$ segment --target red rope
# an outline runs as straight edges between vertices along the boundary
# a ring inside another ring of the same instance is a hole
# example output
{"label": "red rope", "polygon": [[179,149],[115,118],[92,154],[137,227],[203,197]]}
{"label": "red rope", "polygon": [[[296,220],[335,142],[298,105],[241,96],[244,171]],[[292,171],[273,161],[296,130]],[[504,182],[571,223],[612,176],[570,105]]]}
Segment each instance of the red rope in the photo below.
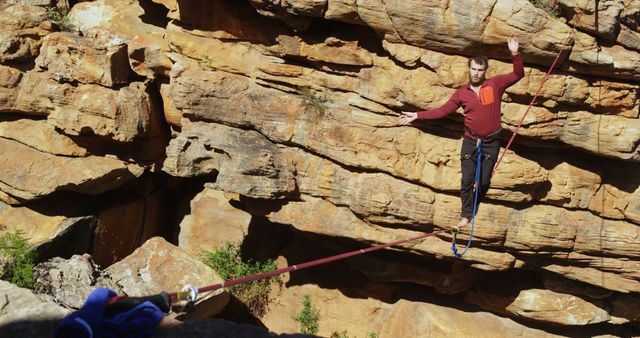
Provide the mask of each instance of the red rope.
{"label": "red rope", "polygon": [[[199,288],[198,289],[198,293],[202,293],[216,290],[222,288],[229,287],[258,280],[275,276],[286,272],[295,271],[322,264],[336,261],[378,250],[408,242],[415,241],[449,231],[444,229],[430,233],[424,234],[410,238],[373,246],[370,247],[315,260],[270,271],[234,279],[220,283]],[[176,301],[177,292],[170,295],[172,301]]]}
{"label": "red rope", "polygon": [[493,175],[495,175],[499,165],[516,136],[522,125],[527,115],[531,109],[537,98],[543,86],[548,79],[552,71],[559,59],[565,49],[567,49],[567,45],[571,38],[574,34],[576,30],[574,25],[574,27],[565,41],[553,62],[551,66],[545,75],[529,105],[527,109],[521,119],[516,129],[513,133],[510,139],[500,157],[494,166]]}

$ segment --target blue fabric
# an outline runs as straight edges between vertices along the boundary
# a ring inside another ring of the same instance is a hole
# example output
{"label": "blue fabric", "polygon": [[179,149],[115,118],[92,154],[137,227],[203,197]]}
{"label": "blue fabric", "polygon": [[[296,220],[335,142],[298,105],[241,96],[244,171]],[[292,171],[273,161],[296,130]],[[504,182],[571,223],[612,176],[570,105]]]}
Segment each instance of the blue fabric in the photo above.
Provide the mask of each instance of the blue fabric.
{"label": "blue fabric", "polygon": [[150,302],[146,301],[125,312],[120,313],[111,318],[103,318],[103,312],[108,300],[116,296],[115,292],[107,288],[98,288],[91,293],[81,309],[63,319],[56,328],[55,337],[92,338],[131,338],[150,337],[154,332],[157,325],[165,315],[157,306]]}

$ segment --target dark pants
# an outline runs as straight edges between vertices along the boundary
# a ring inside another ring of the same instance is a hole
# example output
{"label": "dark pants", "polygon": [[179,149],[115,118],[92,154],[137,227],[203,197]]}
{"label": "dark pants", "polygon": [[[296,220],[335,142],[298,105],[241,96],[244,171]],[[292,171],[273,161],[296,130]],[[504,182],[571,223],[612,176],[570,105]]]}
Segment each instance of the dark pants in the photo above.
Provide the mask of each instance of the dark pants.
{"label": "dark pants", "polygon": [[[478,156],[476,146],[476,142],[464,136],[461,151],[461,166],[462,170],[461,187],[460,193],[462,206],[461,211],[461,217],[471,219],[473,215],[473,204],[475,192],[474,187],[476,167]],[[496,139],[489,142],[482,142],[482,151],[483,155],[481,161],[480,185],[478,193],[478,201],[476,207],[476,212],[482,199],[485,195],[490,186],[491,177],[495,163],[496,163],[500,148],[500,139]]]}

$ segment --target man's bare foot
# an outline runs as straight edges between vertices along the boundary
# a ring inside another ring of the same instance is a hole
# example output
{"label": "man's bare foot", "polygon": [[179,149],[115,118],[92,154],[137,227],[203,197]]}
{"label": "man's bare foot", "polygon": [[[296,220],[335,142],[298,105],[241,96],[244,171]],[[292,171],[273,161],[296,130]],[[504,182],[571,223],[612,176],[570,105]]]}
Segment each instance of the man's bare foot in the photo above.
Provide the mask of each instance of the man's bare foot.
{"label": "man's bare foot", "polygon": [[457,225],[458,228],[464,228],[467,224],[468,226],[469,220],[470,219],[465,218],[461,218],[461,219]]}

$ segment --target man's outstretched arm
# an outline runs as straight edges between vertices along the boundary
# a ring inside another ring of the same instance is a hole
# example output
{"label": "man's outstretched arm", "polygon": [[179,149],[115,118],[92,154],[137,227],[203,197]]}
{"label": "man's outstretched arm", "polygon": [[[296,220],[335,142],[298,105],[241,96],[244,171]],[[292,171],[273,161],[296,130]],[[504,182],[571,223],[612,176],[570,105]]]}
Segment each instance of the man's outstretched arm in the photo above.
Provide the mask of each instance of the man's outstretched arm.
{"label": "man's outstretched arm", "polygon": [[458,98],[455,92],[454,94],[445,104],[438,108],[426,111],[412,112],[408,112],[402,111],[398,123],[400,125],[407,125],[417,119],[438,119],[450,114],[454,112],[460,105]]}

